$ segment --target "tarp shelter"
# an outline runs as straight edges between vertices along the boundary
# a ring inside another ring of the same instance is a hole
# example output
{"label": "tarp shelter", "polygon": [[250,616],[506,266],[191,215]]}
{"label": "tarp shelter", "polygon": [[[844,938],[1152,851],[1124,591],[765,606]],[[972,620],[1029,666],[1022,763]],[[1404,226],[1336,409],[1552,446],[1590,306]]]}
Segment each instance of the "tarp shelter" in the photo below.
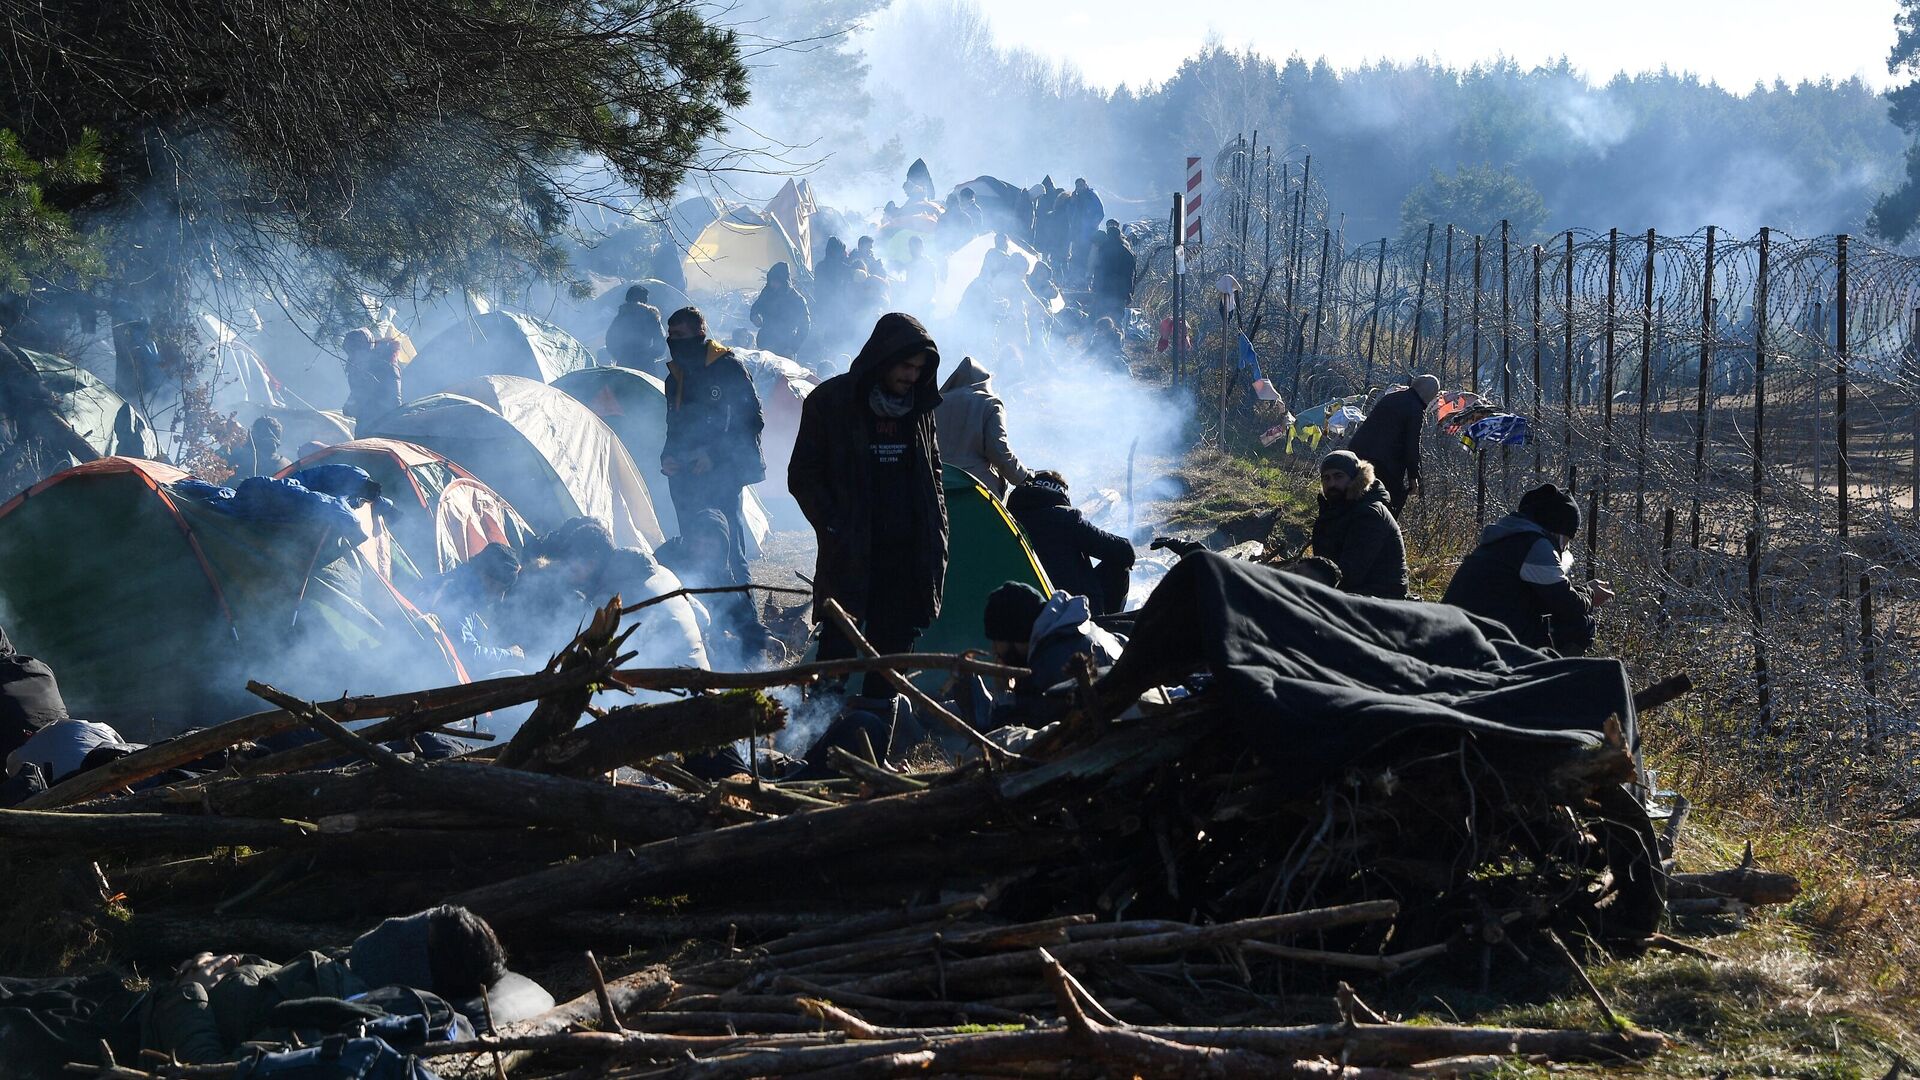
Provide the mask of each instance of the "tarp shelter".
{"label": "tarp shelter", "polygon": [[512,375],[549,383],[570,371],[595,366],[593,352],[560,327],[533,316],[498,309],[462,320],[430,339],[403,373],[403,386],[410,399],[446,389],[454,384],[485,375]]}
{"label": "tarp shelter", "polygon": [[705,227],[687,250],[683,263],[689,293],[696,295],[715,295],[736,292],[756,292],[764,286],[767,270],[776,263],[786,262],[799,278],[807,276],[807,264],[803,263],[784,230],[776,223],[764,218],[754,222],[743,222],[729,215],[717,218]]}
{"label": "tarp shelter", "polygon": [[284,478],[305,469],[330,464],[354,466],[365,470],[397,508],[388,523],[405,558],[394,560],[399,571],[389,570],[389,576],[416,578],[448,571],[494,541],[519,550],[532,539],[532,530],[507,501],[459,465],[426,448],[398,440],[370,438],[330,447],[297,461],[279,474]]}
{"label": "tarp shelter", "polygon": [[[27,349],[16,349],[39,376],[41,382],[56,399],[56,406],[69,427],[101,455],[152,458],[158,455],[158,445],[145,416],[91,372],[56,356]],[[115,427],[123,408],[131,410],[129,429],[117,436]]]}
{"label": "tarp shelter", "polygon": [[793,270],[810,273],[813,265],[813,218],[817,210],[817,203],[810,181],[789,179],[778,194],[766,204],[765,213],[783,228],[800,262]]}
{"label": "tarp shelter", "polygon": [[[988,251],[995,247],[995,236],[983,234],[962,245],[948,257],[945,273],[934,294],[933,309],[936,317],[950,317],[958,310],[967,289],[979,276]],[[1041,257],[1034,249],[1021,241],[1009,238],[1008,249],[1012,256],[1025,264],[1022,273],[1030,273]]]}
{"label": "tarp shelter", "polygon": [[[260,708],[243,687],[251,677],[309,699],[398,691],[465,681],[450,644],[362,554],[367,535],[347,536],[331,521],[265,521],[223,512],[185,472],[157,462],[115,457],[97,460],[57,474],[0,507],[0,598],[10,612],[9,632],[20,649],[54,668],[73,714],[112,724],[131,740],[152,741]],[[364,506],[355,515],[364,530],[373,520]]]}
{"label": "tarp shelter", "polygon": [[585,406],[562,391],[530,379],[495,375],[461,383],[447,391],[413,401],[379,421],[366,437],[392,438],[425,447],[456,463],[506,497],[534,528],[547,532],[573,516],[591,516],[608,525],[617,544],[650,550],[664,539],[646,484],[634,460],[614,432]]}
{"label": "tarp shelter", "polygon": [[[553,384],[586,406],[612,428],[639,467],[656,505],[662,531],[667,536],[678,535],[677,516],[672,510],[669,480],[658,468],[666,429],[666,399],[663,381],[651,374],[628,368],[604,367],[572,373]],[[750,531],[748,546],[750,556],[757,556],[768,532],[768,514],[754,487],[748,489],[744,511]],[[775,475],[769,461],[768,477]],[[784,467],[778,476],[785,477]]]}
{"label": "tarp shelter", "polygon": [[941,613],[915,645],[917,652],[955,652],[991,648],[982,626],[986,601],[991,592],[1009,580],[1027,584],[1048,596],[1053,588],[1026,539],[999,501],[963,469],[943,465],[943,479],[949,522],[949,554]]}
{"label": "tarp shelter", "polygon": [[1015,239],[1026,241],[1032,240],[1034,200],[1025,189],[990,175],[982,175],[964,183],[954,185],[943,204],[949,212],[957,204],[960,190],[971,188],[980,211],[983,226],[986,230],[1005,232]]}

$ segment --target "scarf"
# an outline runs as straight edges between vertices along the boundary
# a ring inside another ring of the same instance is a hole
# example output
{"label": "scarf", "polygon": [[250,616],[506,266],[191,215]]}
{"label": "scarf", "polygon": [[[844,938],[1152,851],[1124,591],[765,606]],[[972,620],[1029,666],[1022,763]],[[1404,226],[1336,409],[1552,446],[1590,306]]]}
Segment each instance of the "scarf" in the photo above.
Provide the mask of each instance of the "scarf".
{"label": "scarf", "polygon": [[912,392],[898,398],[888,395],[880,385],[875,384],[870,391],[868,402],[870,407],[877,416],[894,419],[899,419],[908,415],[913,409],[916,398]]}

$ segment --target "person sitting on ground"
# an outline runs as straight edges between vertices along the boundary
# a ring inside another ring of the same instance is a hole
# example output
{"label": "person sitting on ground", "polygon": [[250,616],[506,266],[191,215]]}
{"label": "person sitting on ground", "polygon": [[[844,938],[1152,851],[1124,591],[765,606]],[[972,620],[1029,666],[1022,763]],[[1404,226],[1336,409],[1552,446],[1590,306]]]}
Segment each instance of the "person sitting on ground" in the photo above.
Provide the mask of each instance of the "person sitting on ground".
{"label": "person sitting on ground", "polygon": [[496,672],[518,668],[525,655],[520,645],[494,645],[501,605],[516,582],[521,568],[519,557],[505,543],[491,543],[462,564],[426,584],[424,609],[436,616],[445,632],[454,639],[463,661],[474,672]]}
{"label": "person sitting on ground", "polygon": [[1375,477],[1373,466],[1346,449],[1328,454],[1321,463],[1322,489],[1318,497],[1318,513],[1312,528],[1313,552],[1338,564],[1343,592],[1388,599],[1408,598],[1408,573],[1403,539],[1398,525],[1388,507],[1389,495],[1384,485]]}
{"label": "person sitting on ground", "polygon": [[636,285],[626,290],[625,299],[605,334],[607,353],[615,365],[644,371],[657,376],[665,376],[663,361],[667,350],[661,316],[658,310],[649,303],[650,295],[647,287]]}
{"label": "person sitting on ground", "polygon": [[1505,625],[1522,645],[1580,656],[1592,645],[1595,631],[1594,612],[1614,597],[1607,581],[1591,580],[1584,589],[1575,587],[1569,576],[1574,561],[1569,548],[1581,525],[1581,512],[1576,500],[1551,483],[1525,492],[1515,511],[1482,529],[1477,548],[1462,561],[1441,601]]}
{"label": "person sitting on ground", "polygon": [[750,308],[750,319],[759,329],[754,343],[756,347],[789,358],[796,357],[811,328],[811,316],[806,300],[791,283],[789,264],[779,261],[768,270],[765,286]]}
{"label": "person sitting on ground", "polygon": [[1077,667],[1084,660],[1090,660],[1098,672],[1119,658],[1125,643],[1093,622],[1093,613],[1088,598],[1057,591],[1047,598],[1026,583],[1006,582],[989,595],[983,617],[983,629],[999,662],[1029,669],[1031,676],[1014,681],[1012,704],[995,707],[994,718],[997,726],[1036,719],[1036,708],[1046,691],[1075,677]]}
{"label": "person sitting on ground", "polygon": [[991,390],[991,373],[971,357],[964,357],[940,388],[941,401],[934,411],[942,464],[961,468],[973,476],[997,498],[1004,499],[1009,487],[1025,483],[1031,476],[1010,447],[1006,430],[1004,402]]}
{"label": "person sitting on ground", "polygon": [[291,463],[280,451],[283,429],[281,422],[272,416],[263,416],[256,419],[245,436],[224,455],[228,464],[234,469],[233,481],[255,476],[273,476]]}
{"label": "person sitting on ground", "polygon": [[1377,476],[1389,493],[1389,508],[1397,519],[1403,510],[1413,487],[1419,483],[1421,447],[1420,443],[1425,411],[1441,390],[1438,379],[1429,373],[1415,377],[1411,386],[1384,395],[1351,438],[1347,448],[1359,457],[1372,463]]}
{"label": "person sitting on ground", "polygon": [[[686,588],[738,588],[750,580],[740,573],[730,555],[733,549],[730,520],[723,512],[709,507],[683,522],[683,533],[666,541],[654,554],[658,561],[672,570]],[[706,637],[709,657],[723,668],[756,670],[763,666],[772,639],[749,590],[698,595],[697,601],[709,615]]]}
{"label": "person sitting on ground", "polygon": [[1073,595],[1086,597],[1095,615],[1113,614],[1123,609],[1128,596],[1131,570],[1136,556],[1131,541],[1093,526],[1071,503],[1067,482],[1058,471],[1045,470],[1034,473],[1029,481],[1015,488],[1007,500],[1007,509],[1026,534],[1051,583]]}
{"label": "person sitting on ground", "polygon": [[199,954],[181,966],[171,983],[156,989],[151,1003],[149,1049],[172,1055],[185,1064],[233,1061],[243,1042],[285,1041],[295,1015],[314,1016],[325,1011],[344,1016],[353,1013],[351,998],[387,986],[405,987],[439,996],[484,1030],[489,1012],[497,1025],[522,1019],[552,1005],[552,998],[529,981],[510,972],[499,939],[487,923],[466,908],[448,905],[385,921],[356,940],[342,959],[311,951],[286,964],[275,964],[257,956]]}

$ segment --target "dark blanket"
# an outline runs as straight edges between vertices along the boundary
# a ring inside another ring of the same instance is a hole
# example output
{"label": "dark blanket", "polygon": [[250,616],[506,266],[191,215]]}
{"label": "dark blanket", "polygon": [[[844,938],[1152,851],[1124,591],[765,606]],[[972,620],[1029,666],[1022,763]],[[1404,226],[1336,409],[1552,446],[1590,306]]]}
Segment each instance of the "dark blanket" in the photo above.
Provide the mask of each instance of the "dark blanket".
{"label": "dark blanket", "polygon": [[0,1076],[12,1078],[55,1078],[66,1076],[66,1063],[101,1063],[100,1043],[107,1040],[119,1061],[133,1060],[140,1046],[140,1013],[145,994],[124,989],[120,977],[106,972],[92,976],[39,979],[0,977]]}
{"label": "dark blanket", "polygon": [[1636,744],[1632,694],[1624,666],[1615,659],[1565,659],[1518,645],[1504,628],[1447,605],[1357,597],[1269,567],[1204,553],[1187,556],[1168,573],[1140,611],[1124,655],[1098,684],[1102,700],[1127,697],[1202,669],[1211,671],[1247,733],[1292,782],[1313,785],[1390,738],[1418,730],[1453,730],[1474,736],[1487,752],[1522,752],[1597,744],[1607,718],[1617,715],[1631,746]]}

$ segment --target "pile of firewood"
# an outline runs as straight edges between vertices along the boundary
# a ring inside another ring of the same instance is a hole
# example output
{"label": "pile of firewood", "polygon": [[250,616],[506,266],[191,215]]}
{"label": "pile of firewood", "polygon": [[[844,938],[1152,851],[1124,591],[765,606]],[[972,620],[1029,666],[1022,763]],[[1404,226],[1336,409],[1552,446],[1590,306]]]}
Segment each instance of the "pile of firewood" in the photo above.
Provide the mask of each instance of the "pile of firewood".
{"label": "pile of firewood", "polygon": [[[492,922],[517,955],[640,955],[640,967],[559,1008],[473,1045],[437,1048],[430,1064],[445,1075],[784,1076],[1008,1075],[1285,1076],[1445,1075],[1483,1069],[1498,1058],[1604,1061],[1645,1057],[1661,1037],[1628,1029],[1600,1002],[1606,1031],[1537,1031],[1388,1024],[1336,979],[1386,977],[1439,957],[1462,969],[1536,947],[1578,976],[1576,946],[1690,948],[1658,932],[1669,895],[1710,914],[1791,897],[1793,881],[1749,865],[1712,876],[1676,873],[1670,847],[1623,786],[1634,770],[1616,731],[1604,745],[1499,768],[1463,736],[1423,737],[1380,748],[1312,792],[1278,782],[1286,763],[1257,760],[1229,712],[1203,693],[1177,703],[1130,703],[1124,718],[1086,684],[1063,718],[1015,753],[997,747],[907,683],[905,672],[938,669],[1003,677],[1013,670],[965,656],[874,657],[751,673],[624,669],[618,607],[610,605],[541,673],[388,697],[306,702],[255,684],[270,710],[162,743],[66,781],[0,819],[0,859],[86,881],[125,918],[103,922],[115,958],[167,965],[200,950],[281,956],[345,944],[375,919],[440,903],[464,904]],[[955,733],[959,765],[909,774],[837,750],[830,757],[842,780],[782,784],[753,773],[703,782],[678,764],[683,755],[772,735],[787,718],[765,690],[858,671],[880,671]],[[489,711],[533,702],[532,715],[510,740],[448,761],[424,762],[389,747]],[[235,758],[219,773],[128,794],[128,786],[222,750],[304,726],[326,738],[294,750]],[[1338,1021],[1280,1028],[1302,986],[1324,1001],[1338,989]],[[617,686],[688,694],[668,703],[590,709],[595,692]],[[101,1076],[227,1076],[220,1068],[93,1063]]]}

